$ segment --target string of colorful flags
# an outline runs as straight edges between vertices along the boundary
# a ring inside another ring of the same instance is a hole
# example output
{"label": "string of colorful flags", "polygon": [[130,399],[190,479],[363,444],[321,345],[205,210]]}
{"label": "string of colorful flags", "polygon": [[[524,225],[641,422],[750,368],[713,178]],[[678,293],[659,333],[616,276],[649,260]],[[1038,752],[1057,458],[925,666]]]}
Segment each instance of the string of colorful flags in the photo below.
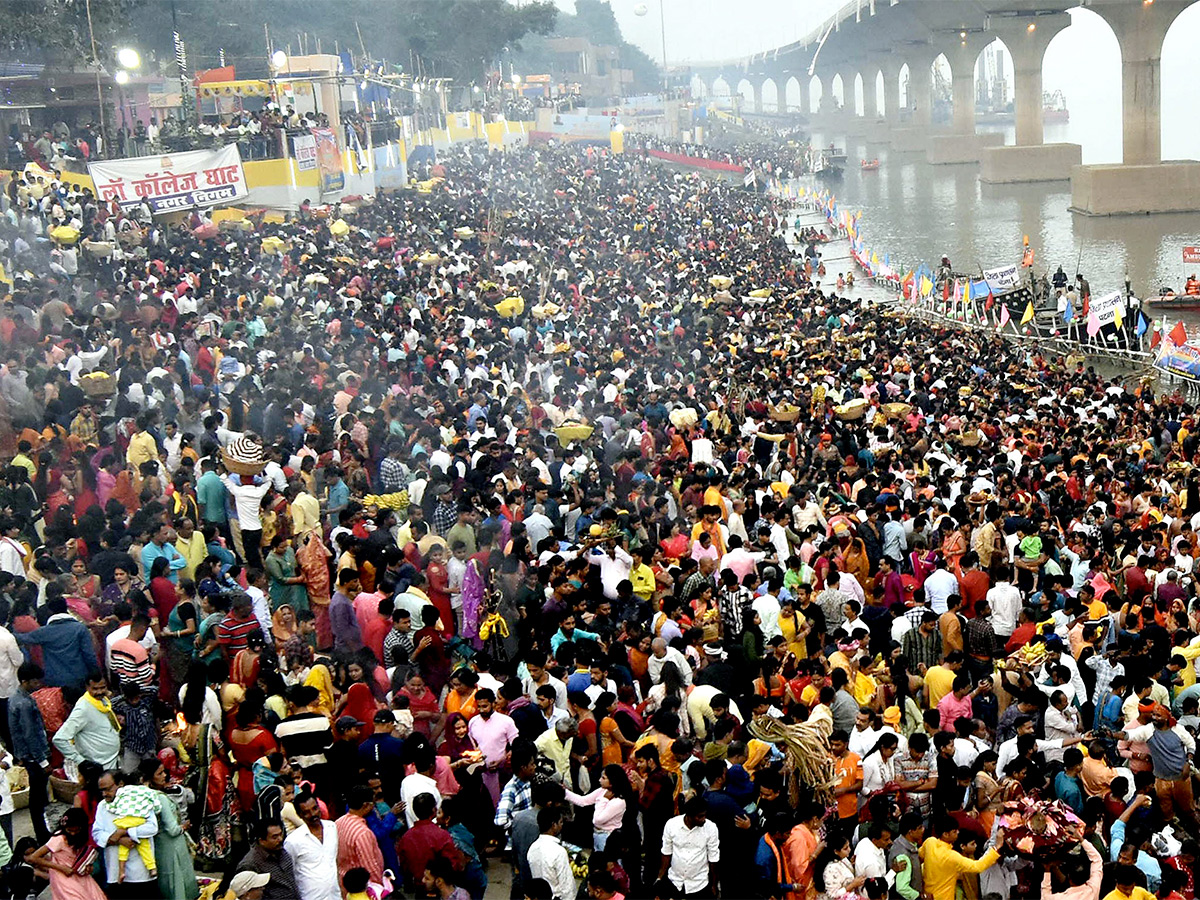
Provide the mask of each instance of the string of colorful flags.
{"label": "string of colorful flags", "polygon": [[[850,255],[867,276],[877,281],[881,280],[900,297],[914,305],[923,302],[940,314],[965,322],[975,321],[1002,331],[1015,321],[1014,329],[1026,329],[1037,316],[1032,290],[1021,286],[1017,264],[980,272],[981,278],[956,277],[943,279],[939,292],[937,275],[926,263],[920,263],[901,275],[902,267],[894,266],[886,251],[881,259],[877,251],[868,249],[861,226],[862,210],[851,211],[840,206],[834,194],[827,190],[811,192],[806,187],[788,185],[787,194],[799,198],[808,198],[831,226],[844,232],[850,244]],[[1095,339],[1110,322],[1118,332],[1125,324],[1125,295],[1117,291],[1096,299],[1084,296],[1080,310],[1069,297],[1061,314],[1061,321],[1068,331],[1083,324],[1087,337]],[[1150,331],[1149,347],[1156,350],[1165,336],[1179,347],[1187,341],[1186,327],[1178,322],[1168,334],[1165,316],[1161,322],[1150,320],[1138,309],[1134,332],[1139,339]],[[1032,267],[1034,255],[1026,235],[1020,268]],[[1013,314],[1014,309],[1023,310],[1018,321]],[[1058,334],[1057,324],[1051,326],[1052,334]],[[992,312],[997,304],[1000,312]]]}

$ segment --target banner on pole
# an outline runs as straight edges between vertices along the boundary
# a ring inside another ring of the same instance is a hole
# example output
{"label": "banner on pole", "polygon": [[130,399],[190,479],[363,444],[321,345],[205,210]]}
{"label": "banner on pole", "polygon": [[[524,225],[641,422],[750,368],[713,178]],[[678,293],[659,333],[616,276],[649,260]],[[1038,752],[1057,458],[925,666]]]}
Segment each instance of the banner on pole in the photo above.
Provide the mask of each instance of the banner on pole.
{"label": "banner on pole", "polygon": [[320,173],[320,190],[322,194],[343,191],[345,182],[340,151],[336,135],[330,128],[317,128],[311,129],[316,145],[316,155],[317,167]]}
{"label": "banner on pole", "polygon": [[89,173],[95,183],[98,199],[116,201],[122,208],[135,207],[145,202],[153,213],[165,213],[231,202],[247,196],[248,190],[237,144],[232,144],[216,150],[193,151],[128,159],[99,161],[88,164]]}
{"label": "banner on pole", "polygon": [[1123,292],[1118,290],[1098,298],[1093,296],[1089,302],[1089,311],[1094,313],[1097,321],[1101,327],[1116,322],[1119,310],[1123,319],[1125,312],[1125,297]]}
{"label": "banner on pole", "polygon": [[1003,293],[1017,286],[1019,282],[1019,270],[1017,264],[1013,264],[983,271],[984,277],[991,292],[995,294]]}

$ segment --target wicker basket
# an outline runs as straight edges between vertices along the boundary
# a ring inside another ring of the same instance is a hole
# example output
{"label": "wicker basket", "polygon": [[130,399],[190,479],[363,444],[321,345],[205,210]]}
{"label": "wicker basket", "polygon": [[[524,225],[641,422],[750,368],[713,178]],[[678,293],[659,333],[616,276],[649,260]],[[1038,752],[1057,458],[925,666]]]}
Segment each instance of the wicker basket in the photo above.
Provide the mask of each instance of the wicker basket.
{"label": "wicker basket", "polygon": [[81,788],[80,784],[76,781],[72,781],[52,775],[50,775],[49,780],[52,793],[55,799],[68,805],[72,805],[76,796]]}
{"label": "wicker basket", "polygon": [[781,404],[778,406],[770,405],[769,410],[770,418],[774,421],[784,423],[794,423],[798,420],[801,411],[799,407],[787,404]]}
{"label": "wicker basket", "polygon": [[222,450],[222,457],[226,467],[229,471],[239,475],[251,476],[260,474],[265,466],[262,446],[249,438],[240,438],[230,443],[228,447]]}
{"label": "wicker basket", "polygon": [[884,404],[883,410],[889,419],[899,419],[905,417],[911,412],[913,408],[911,404],[898,402]]}
{"label": "wicker basket", "polygon": [[834,413],[837,418],[842,421],[854,421],[864,418],[868,405],[868,401],[864,398],[858,398],[839,406],[834,406]]}
{"label": "wicker basket", "polygon": [[963,432],[959,438],[959,443],[965,447],[974,447],[979,446],[982,442],[982,435],[978,430],[973,428]]}
{"label": "wicker basket", "polygon": [[115,394],[117,385],[115,377],[108,373],[100,372],[82,376],[79,381],[80,387],[89,398],[99,399],[110,397]]}
{"label": "wicker basket", "polygon": [[85,241],[82,246],[86,253],[95,258],[106,258],[112,256],[116,246],[113,242],[93,241]]}
{"label": "wicker basket", "polygon": [[143,245],[145,238],[144,230],[130,230],[117,233],[117,241],[124,247],[137,247]]}

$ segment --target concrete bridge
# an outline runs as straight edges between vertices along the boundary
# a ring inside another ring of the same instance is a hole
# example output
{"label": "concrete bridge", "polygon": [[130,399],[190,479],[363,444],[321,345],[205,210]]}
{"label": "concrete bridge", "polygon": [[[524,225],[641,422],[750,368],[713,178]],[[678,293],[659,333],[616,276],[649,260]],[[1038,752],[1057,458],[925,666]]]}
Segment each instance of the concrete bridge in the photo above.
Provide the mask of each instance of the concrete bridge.
{"label": "concrete bridge", "polygon": [[[1160,59],[1164,38],[1175,19],[1196,0],[852,0],[802,40],[754,56],[692,67],[710,97],[722,81],[735,96],[744,81],[753,91],[749,111],[768,111],[763,89],[774,87],[777,111],[800,112],[813,118],[814,127],[889,144],[895,151],[923,151],[931,164],[980,164],[980,179],[993,184],[1071,179],[1074,208],[1093,215],[1200,210],[1200,163],[1162,160]],[[1121,49],[1123,160],[1119,165],[1082,166],[1079,144],[1044,143],[1042,69],[1046,50],[1053,37],[1071,24],[1066,11],[1081,5],[1103,17],[1115,36]],[[1016,146],[1003,146],[1002,134],[975,132],[975,67],[980,51],[999,38],[1013,59]],[[933,65],[940,56],[948,63],[952,81],[953,117],[948,128],[933,125]],[[861,80],[864,114],[857,114],[856,92]],[[902,83],[907,97],[901,104]]]}

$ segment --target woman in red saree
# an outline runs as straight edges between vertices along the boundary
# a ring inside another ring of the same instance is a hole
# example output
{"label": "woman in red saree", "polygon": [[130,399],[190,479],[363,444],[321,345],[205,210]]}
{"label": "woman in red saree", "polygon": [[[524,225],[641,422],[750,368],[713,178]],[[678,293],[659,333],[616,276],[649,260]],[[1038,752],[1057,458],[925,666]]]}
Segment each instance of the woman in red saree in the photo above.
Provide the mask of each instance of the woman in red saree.
{"label": "woman in red saree", "polygon": [[242,810],[252,810],[255,798],[253,772],[254,763],[264,756],[279,749],[275,736],[261,725],[262,709],[256,704],[243,704],[239,708],[235,719],[236,723],[230,734],[230,748],[236,767],[236,785]]}
{"label": "woman in red saree", "polygon": [[350,685],[333,717],[335,721],[343,716],[349,715],[364,723],[360,731],[360,742],[373,734],[374,728],[374,714],[380,708],[370,688],[365,682],[359,681]]}
{"label": "woman in red saree", "polygon": [[263,637],[257,632],[252,632],[247,638],[247,647],[237,652],[234,657],[230,669],[230,682],[243,688],[249,688],[257,683],[261,665],[261,657],[265,644]]}
{"label": "woman in red saree", "polygon": [[314,529],[301,539],[301,544],[296,555],[308,594],[310,606],[314,614],[318,648],[332,647],[333,639],[328,610],[331,598],[328,559],[333,555],[324,544],[319,530]]}

